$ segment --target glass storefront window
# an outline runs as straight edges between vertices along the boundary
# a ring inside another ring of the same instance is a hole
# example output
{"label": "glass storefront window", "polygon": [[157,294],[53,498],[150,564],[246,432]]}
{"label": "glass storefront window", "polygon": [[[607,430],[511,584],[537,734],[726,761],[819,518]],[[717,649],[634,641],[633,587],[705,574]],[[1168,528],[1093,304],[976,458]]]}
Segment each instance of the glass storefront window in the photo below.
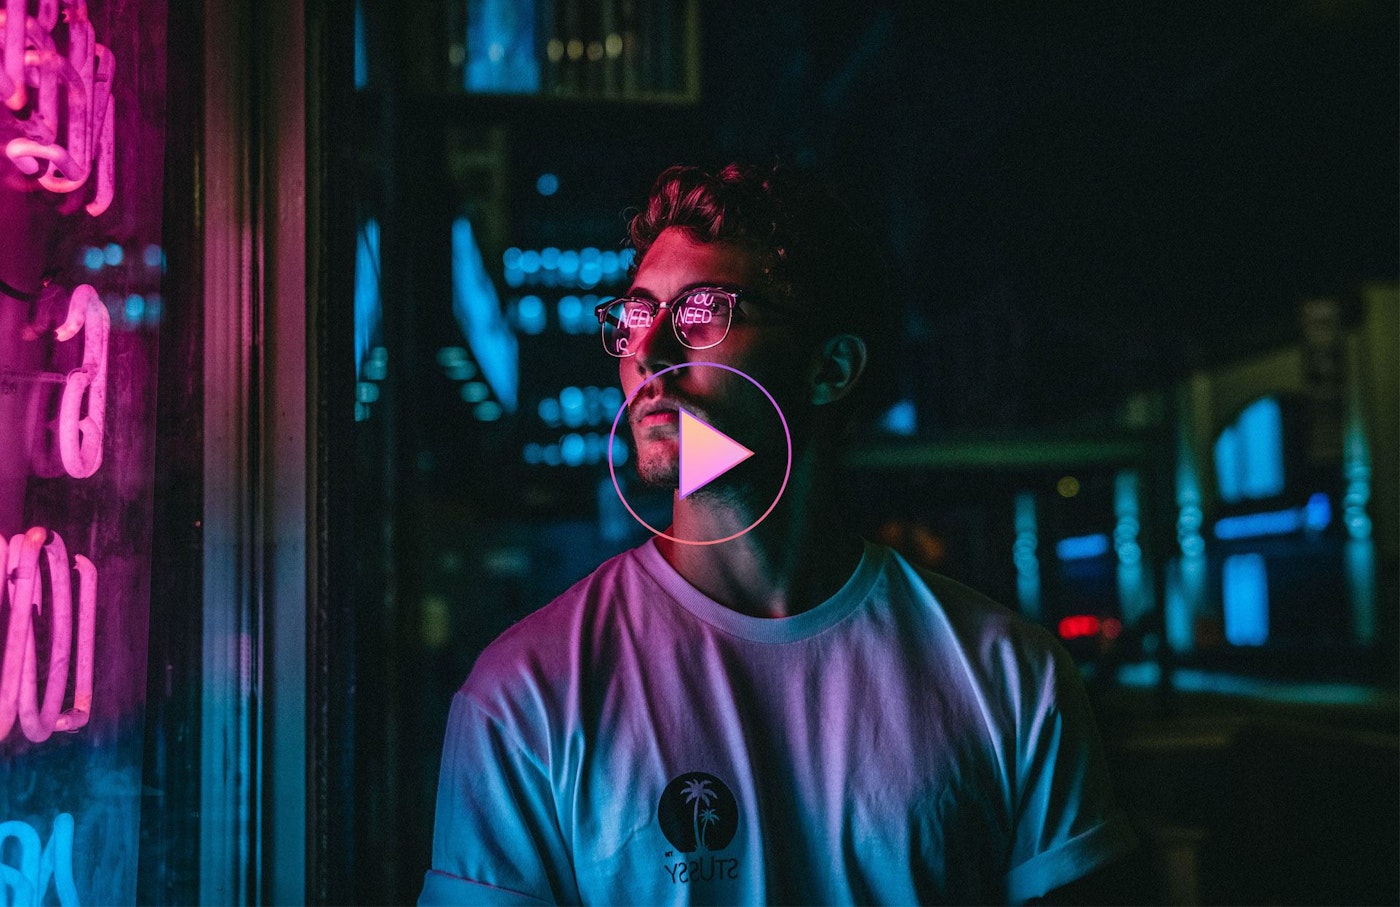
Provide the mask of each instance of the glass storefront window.
{"label": "glass storefront window", "polygon": [[0,851],[11,896],[32,903],[132,903],[136,897],[151,566],[158,335],[167,304],[162,288],[166,259],[162,246],[165,54],[164,0],[123,3],[27,3],[9,2],[0,32],[0,140],[6,151],[0,158],[0,432],[7,444],[0,471],[0,524],[6,572],[0,616],[4,637],[0,679]]}

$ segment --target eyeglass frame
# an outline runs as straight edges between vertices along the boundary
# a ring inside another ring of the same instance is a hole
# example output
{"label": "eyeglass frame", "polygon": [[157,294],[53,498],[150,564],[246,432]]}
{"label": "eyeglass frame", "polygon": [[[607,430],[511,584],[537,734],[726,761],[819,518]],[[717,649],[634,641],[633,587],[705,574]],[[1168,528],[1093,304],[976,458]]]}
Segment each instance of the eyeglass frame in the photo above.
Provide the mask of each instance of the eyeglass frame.
{"label": "eyeglass frame", "polygon": [[[595,306],[595,313],[600,325],[600,341],[607,326],[606,313],[608,309],[620,303],[636,302],[645,306],[649,310],[653,325],[662,310],[674,309],[685,298],[698,293],[720,294],[729,300],[729,317],[723,335],[713,343],[702,346],[693,346],[681,337],[680,328],[673,316],[670,320],[673,332],[678,342],[687,349],[698,350],[713,349],[727,338],[740,302],[748,301],[773,310],[786,316],[794,316],[795,312],[772,304],[759,294],[753,291],[713,285],[698,285],[684,289],[670,301],[659,301],[647,297],[624,295],[604,301]],[[604,340],[603,345],[606,353],[615,358],[624,359],[636,355],[635,350],[620,354],[612,351]]]}

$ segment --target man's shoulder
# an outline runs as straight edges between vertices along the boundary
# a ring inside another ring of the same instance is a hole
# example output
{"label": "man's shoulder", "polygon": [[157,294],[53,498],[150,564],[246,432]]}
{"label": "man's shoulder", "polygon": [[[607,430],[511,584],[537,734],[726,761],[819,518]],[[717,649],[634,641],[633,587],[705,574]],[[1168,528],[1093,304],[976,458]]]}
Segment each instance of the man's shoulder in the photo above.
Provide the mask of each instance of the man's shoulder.
{"label": "man's shoulder", "polygon": [[1051,668],[1063,651],[1049,631],[1034,621],[955,579],[911,565],[901,557],[897,561],[904,581],[936,612],[970,669],[982,677],[1005,676],[1008,672],[1042,674]]}
{"label": "man's shoulder", "polygon": [[928,595],[929,601],[947,621],[951,629],[960,636],[971,636],[994,639],[1025,636],[1031,644],[1053,644],[1053,639],[1043,627],[981,592],[955,579],[911,564],[897,554],[893,559],[902,578],[919,594]]}
{"label": "man's shoulder", "polygon": [[605,561],[547,604],[529,614],[505,630],[479,654],[460,692],[478,697],[491,694],[504,685],[515,685],[522,681],[538,682],[565,675],[583,646],[589,638],[614,626],[629,603],[628,591],[639,581],[643,569],[638,561],[638,549],[629,549]]}

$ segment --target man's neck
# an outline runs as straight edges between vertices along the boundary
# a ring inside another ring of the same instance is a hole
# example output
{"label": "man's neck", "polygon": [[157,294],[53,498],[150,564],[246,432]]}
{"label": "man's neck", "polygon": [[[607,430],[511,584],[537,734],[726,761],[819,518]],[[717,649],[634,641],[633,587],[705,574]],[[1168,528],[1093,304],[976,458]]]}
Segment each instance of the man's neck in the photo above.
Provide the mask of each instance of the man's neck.
{"label": "man's neck", "polygon": [[707,545],[685,544],[658,537],[657,546],[663,556],[689,583],[720,604],[750,616],[771,618],[793,616],[815,607],[836,593],[854,572],[862,553],[861,539],[842,530],[835,518],[832,471],[823,468],[814,452],[809,451],[795,460],[784,495],[771,513],[759,520],[768,503],[746,505],[702,495],[676,501],[670,534],[685,539],[721,538],[738,533],[758,520],[758,524],[729,541]]}

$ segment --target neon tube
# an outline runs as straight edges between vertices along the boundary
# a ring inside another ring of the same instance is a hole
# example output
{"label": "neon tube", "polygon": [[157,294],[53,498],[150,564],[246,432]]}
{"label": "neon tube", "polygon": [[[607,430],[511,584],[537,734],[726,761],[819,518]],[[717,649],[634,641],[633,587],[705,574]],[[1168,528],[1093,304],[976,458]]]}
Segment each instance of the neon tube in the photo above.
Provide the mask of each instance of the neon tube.
{"label": "neon tube", "polygon": [[[77,907],[79,900],[73,878],[73,843],[75,823],[71,814],[64,812],[56,815],[48,842],[42,845],[37,830],[25,821],[13,820],[0,823],[0,849],[8,853],[14,851],[19,865],[8,864],[0,865],[4,875],[0,883],[9,888],[12,900],[6,903],[33,905],[45,903],[50,884],[54,888],[59,907]],[[6,847],[9,839],[15,839],[16,847]]]}
{"label": "neon tube", "polygon": [[36,527],[27,532],[16,535],[9,540],[6,564],[6,591],[10,606],[10,616],[6,637],[3,666],[0,670],[0,741],[8,735],[18,715],[24,662],[30,634],[34,592],[37,581],[38,558],[47,534],[43,529]]}
{"label": "neon tube", "polygon": [[16,22],[24,23],[27,17],[27,0],[7,0],[6,6],[7,22],[4,44],[4,64],[3,69],[7,92],[4,103],[11,111],[21,110],[28,102],[24,68],[25,31],[23,27],[13,27],[8,24]]}
{"label": "neon tube", "polygon": [[[18,710],[20,723],[26,738],[38,744],[53,734],[67,686],[73,629],[71,580],[66,547],[58,533],[48,533],[50,539],[44,546],[50,579],[51,603],[49,614],[51,633],[49,663],[42,708],[38,702],[36,639],[31,615],[42,610],[42,585],[38,581],[36,564],[32,608],[29,621]],[[11,610],[24,607],[22,600],[11,600]]]}
{"label": "neon tube", "polygon": [[91,714],[95,660],[95,633],[97,574],[95,565],[87,558],[81,555],[74,555],[74,564],[79,576],[79,597],[77,661],[74,689],[74,706],[57,717],[53,730],[72,733],[87,724]]}
{"label": "neon tube", "polygon": [[[87,724],[92,708],[95,644],[97,570],[90,560],[80,555],[74,558],[72,568],[62,536],[37,526],[8,540],[5,589],[10,613],[0,671],[0,741],[7,737],[17,720],[26,738],[35,743],[44,742],[56,731],[73,732]],[[38,689],[35,614],[48,614],[50,623],[48,671],[41,705]],[[76,671],[73,708],[62,711],[72,659],[74,629],[71,572],[74,568],[79,576]],[[49,573],[50,602],[46,611],[43,601],[43,587],[39,574],[41,552]]]}
{"label": "neon tube", "polygon": [[[32,176],[44,170],[37,180],[42,187],[57,193],[72,193],[94,182],[94,198],[84,207],[95,217],[110,207],[114,192],[115,145],[114,138],[114,108],[111,91],[116,61],[109,48],[97,43],[84,0],[66,0],[63,4],[68,46],[66,55],[59,53],[50,34],[60,18],[58,0],[40,0],[37,18],[26,17],[27,0],[8,0],[0,18],[0,93],[8,109],[18,112],[30,103],[30,86],[38,90],[31,114],[16,123],[25,134],[6,143],[5,153],[21,172]],[[63,144],[59,144],[60,112],[64,115]],[[60,81],[66,90],[62,112],[59,101]]]}
{"label": "neon tube", "polygon": [[[54,333],[61,342],[71,339],[80,328],[84,331],[83,365],[69,373],[61,400],[58,427],[60,454],[65,469],[73,478],[84,478],[94,474],[101,464],[105,424],[105,404],[110,320],[107,310],[92,286],[84,284],[76,288],[71,298],[67,320]],[[83,415],[83,402],[86,397],[88,414]]]}

